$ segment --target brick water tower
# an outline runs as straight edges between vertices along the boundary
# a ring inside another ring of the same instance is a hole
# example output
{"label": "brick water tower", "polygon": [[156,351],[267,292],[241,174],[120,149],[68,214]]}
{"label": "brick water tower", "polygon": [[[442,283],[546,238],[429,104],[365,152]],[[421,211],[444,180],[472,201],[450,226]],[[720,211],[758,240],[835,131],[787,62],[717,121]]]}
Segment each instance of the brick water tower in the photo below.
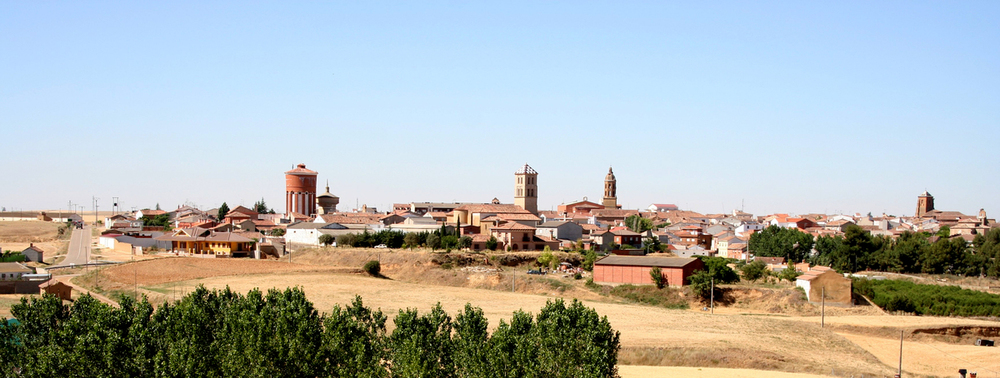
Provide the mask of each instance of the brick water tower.
{"label": "brick water tower", "polygon": [[315,213],[316,197],[317,172],[307,169],[305,164],[299,164],[291,170],[285,172],[286,184],[286,213],[294,212],[312,217]]}

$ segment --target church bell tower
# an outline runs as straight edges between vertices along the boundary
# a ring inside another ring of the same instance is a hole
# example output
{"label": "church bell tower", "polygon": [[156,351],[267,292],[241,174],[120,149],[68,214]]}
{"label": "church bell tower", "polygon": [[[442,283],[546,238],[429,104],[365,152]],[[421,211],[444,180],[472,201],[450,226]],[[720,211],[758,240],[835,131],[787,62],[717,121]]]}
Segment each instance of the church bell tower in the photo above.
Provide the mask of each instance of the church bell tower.
{"label": "church bell tower", "polygon": [[609,167],[609,171],[605,179],[604,191],[604,195],[602,203],[606,209],[615,209],[619,208],[617,201],[616,192],[617,188],[616,183],[616,179],[614,175],[611,167]]}
{"label": "church bell tower", "polygon": [[537,175],[539,174],[526,163],[522,168],[515,173],[515,204],[532,213],[537,215]]}

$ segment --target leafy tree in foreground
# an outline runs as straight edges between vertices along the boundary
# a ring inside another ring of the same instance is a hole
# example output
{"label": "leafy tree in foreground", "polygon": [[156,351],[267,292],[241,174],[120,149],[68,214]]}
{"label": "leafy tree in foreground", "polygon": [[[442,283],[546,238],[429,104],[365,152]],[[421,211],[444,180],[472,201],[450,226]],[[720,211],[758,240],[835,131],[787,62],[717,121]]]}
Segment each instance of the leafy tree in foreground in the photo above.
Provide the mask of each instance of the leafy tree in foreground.
{"label": "leafy tree in foreground", "polygon": [[387,336],[385,314],[364,307],[359,296],[348,307],[334,306],[330,314],[319,314],[300,288],[250,292],[244,296],[227,289],[210,291],[201,286],[177,302],[163,304],[154,309],[147,301],[122,297],[118,309],[84,295],[69,307],[52,295],[24,300],[10,309],[22,324],[0,327],[0,372],[9,373],[19,369],[23,377],[80,376],[115,377],[305,377],[615,377],[620,334],[611,328],[608,320],[575,300],[568,305],[561,300],[548,302],[536,318],[518,310],[508,323],[502,321],[491,336],[482,310],[468,305],[453,321],[439,305],[423,315],[414,310],[401,310],[394,321],[397,329]]}

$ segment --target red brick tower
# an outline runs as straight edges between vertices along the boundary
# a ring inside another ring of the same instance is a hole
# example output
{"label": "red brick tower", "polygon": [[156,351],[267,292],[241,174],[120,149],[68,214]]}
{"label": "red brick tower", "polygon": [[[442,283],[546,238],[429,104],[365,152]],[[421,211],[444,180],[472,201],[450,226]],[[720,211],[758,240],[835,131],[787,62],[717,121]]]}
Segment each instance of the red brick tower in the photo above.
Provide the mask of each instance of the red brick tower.
{"label": "red brick tower", "polygon": [[299,164],[290,171],[285,172],[286,182],[286,213],[296,212],[310,217],[315,214],[316,200],[316,194],[317,172],[305,168],[305,164]]}

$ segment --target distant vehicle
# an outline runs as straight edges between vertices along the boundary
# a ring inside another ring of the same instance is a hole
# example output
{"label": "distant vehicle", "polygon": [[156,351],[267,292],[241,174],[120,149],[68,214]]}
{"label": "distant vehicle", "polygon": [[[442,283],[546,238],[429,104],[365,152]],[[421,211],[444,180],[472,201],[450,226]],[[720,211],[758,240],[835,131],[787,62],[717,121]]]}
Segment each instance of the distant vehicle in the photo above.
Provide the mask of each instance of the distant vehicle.
{"label": "distant vehicle", "polygon": [[976,346],[993,346],[995,345],[994,340],[982,339],[977,339],[975,343]]}
{"label": "distant vehicle", "polygon": [[527,274],[541,275],[545,275],[546,273],[546,272],[539,270],[529,270],[528,269]]}
{"label": "distant vehicle", "polygon": [[379,244],[374,247],[375,248],[381,249],[388,248],[387,245],[383,244]]}

